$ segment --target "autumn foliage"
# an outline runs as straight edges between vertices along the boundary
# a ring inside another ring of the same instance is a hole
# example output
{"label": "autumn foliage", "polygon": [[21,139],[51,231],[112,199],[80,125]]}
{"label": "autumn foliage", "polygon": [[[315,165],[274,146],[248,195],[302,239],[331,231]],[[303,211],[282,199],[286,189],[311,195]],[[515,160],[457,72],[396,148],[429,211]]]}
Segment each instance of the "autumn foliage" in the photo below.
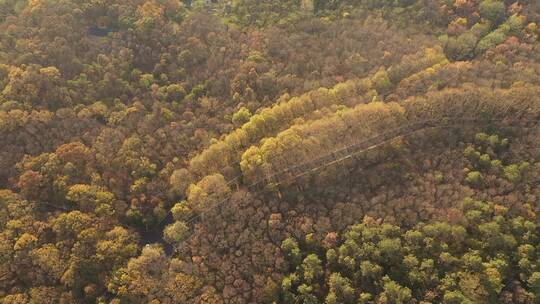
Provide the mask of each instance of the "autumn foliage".
{"label": "autumn foliage", "polygon": [[540,206],[540,43],[539,39],[540,5],[535,1],[470,0],[298,0],[276,1],[135,0],[119,1],[44,0],[4,0],[0,2],[0,292],[1,304],[30,303],[209,303],[238,304],[261,303],[537,303],[540,299],[538,229]]}

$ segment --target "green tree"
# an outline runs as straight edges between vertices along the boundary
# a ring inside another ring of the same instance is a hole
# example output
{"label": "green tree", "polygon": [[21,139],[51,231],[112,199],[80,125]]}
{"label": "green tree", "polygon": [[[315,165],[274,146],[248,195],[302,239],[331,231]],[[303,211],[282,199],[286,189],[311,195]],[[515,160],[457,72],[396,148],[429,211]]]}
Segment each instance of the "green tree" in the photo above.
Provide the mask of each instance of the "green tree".
{"label": "green tree", "polygon": [[326,298],[326,304],[337,303],[343,303],[348,304],[354,302],[355,291],[354,290],[349,279],[345,278],[338,273],[332,273],[329,278],[328,284],[329,288],[329,292]]}
{"label": "green tree", "polygon": [[107,268],[112,269],[121,266],[131,258],[136,256],[138,250],[137,239],[133,233],[122,227],[117,226],[105,233],[105,238],[97,242],[96,247],[96,258],[102,263],[110,266]]}
{"label": "green tree", "polygon": [[497,0],[482,0],[479,5],[479,12],[482,17],[494,23],[498,23],[504,19],[506,12],[506,8],[504,2]]}
{"label": "green tree", "polygon": [[301,267],[302,267],[303,275],[304,280],[309,284],[309,283],[313,283],[317,281],[323,273],[323,269],[321,264],[321,260],[319,258],[316,254],[311,254],[307,256],[306,256],[303,261]]}
{"label": "green tree", "polygon": [[248,122],[252,115],[248,108],[242,107],[232,116],[232,121],[235,125],[236,126],[240,126]]}
{"label": "green tree", "polygon": [[181,221],[176,221],[176,222],[166,227],[163,232],[163,237],[165,241],[173,245],[176,245],[180,243],[186,239],[189,233],[189,229],[185,223]]}
{"label": "green tree", "polygon": [[301,263],[302,259],[302,257],[300,249],[297,242],[292,238],[288,238],[283,241],[281,245],[281,249],[292,267],[296,267],[297,266]]}
{"label": "green tree", "polygon": [[387,278],[383,278],[384,284],[383,291],[380,296],[379,301],[380,303],[389,304],[404,304],[409,302],[412,297],[410,289],[405,287],[400,286],[397,282],[393,281],[386,277]]}

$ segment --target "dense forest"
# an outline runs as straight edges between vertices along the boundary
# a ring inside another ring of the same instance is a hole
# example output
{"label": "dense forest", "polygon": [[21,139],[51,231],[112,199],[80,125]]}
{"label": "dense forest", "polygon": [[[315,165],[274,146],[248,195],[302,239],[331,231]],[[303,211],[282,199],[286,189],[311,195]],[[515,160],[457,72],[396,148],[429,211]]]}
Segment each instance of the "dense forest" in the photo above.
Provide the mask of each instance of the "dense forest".
{"label": "dense forest", "polygon": [[540,1],[533,0],[0,0],[0,304],[134,303],[251,304],[385,304],[471,303],[540,304]]}

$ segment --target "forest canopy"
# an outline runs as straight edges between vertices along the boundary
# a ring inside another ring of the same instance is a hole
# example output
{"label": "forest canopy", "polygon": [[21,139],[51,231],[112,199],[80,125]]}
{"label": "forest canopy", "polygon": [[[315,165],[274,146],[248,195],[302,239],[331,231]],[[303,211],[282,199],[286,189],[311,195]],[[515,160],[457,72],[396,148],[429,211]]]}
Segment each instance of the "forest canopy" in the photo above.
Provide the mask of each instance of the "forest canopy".
{"label": "forest canopy", "polygon": [[238,304],[259,303],[315,304],[540,303],[540,2],[532,0],[115,0],[0,0],[0,304],[66,303],[111,304],[146,303]]}

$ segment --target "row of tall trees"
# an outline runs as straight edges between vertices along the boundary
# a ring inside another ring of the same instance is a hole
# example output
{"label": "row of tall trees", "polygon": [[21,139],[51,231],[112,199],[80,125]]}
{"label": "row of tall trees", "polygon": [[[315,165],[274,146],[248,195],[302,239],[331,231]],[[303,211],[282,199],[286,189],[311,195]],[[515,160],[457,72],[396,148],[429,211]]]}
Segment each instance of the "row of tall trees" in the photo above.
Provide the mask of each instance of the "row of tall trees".
{"label": "row of tall trees", "polygon": [[368,102],[379,96],[384,96],[402,81],[419,73],[447,61],[440,48],[423,50],[419,52],[405,57],[400,63],[391,66],[388,70],[384,68],[379,70],[372,75],[361,79],[340,83],[330,89],[320,88],[287,100],[288,95],[284,95],[278,100],[278,104],[271,108],[263,109],[257,114],[251,116],[248,109],[241,108],[233,117],[239,120],[241,116],[246,122],[242,126],[207,148],[199,155],[190,160],[190,172],[198,178],[214,172],[231,173],[238,167],[242,152],[252,144],[256,144],[262,139],[278,133],[291,126],[299,118],[309,119],[318,113],[326,109],[341,105],[351,106]]}
{"label": "row of tall trees", "polygon": [[[271,204],[226,185],[231,177],[244,172],[246,184],[271,172],[307,161],[339,146],[399,124],[406,118],[415,121],[438,112],[446,114],[497,110],[500,104],[509,105],[508,117],[536,116],[540,78],[537,5],[531,1],[516,3],[493,1],[246,1],[221,2],[165,0],[93,1],[69,0],[0,0],[0,217],[0,303],[250,303],[273,297],[265,291],[280,281],[285,266],[279,245],[292,225],[301,232],[315,226],[320,231],[350,216],[340,204],[333,216],[302,204],[302,216],[294,216],[290,197]],[[457,62],[446,42],[480,29],[477,46],[465,62]],[[499,173],[501,180],[518,184],[537,167],[507,160]],[[490,171],[482,167],[488,151],[475,147],[469,168],[486,176]],[[489,105],[450,113],[446,107],[468,105],[462,101],[490,101]],[[396,164],[384,164],[397,180],[406,180]],[[374,201],[372,212],[399,214]],[[478,191],[491,185],[475,186],[474,175],[465,184]],[[371,174],[375,184],[383,185],[385,175]],[[166,243],[178,246],[176,255],[170,247],[152,243]],[[436,39],[439,33],[447,33],[448,41]],[[210,209],[225,201],[222,208]]]}
{"label": "row of tall trees", "polygon": [[525,125],[538,119],[540,112],[539,102],[532,92],[538,91],[537,87],[528,86],[496,91],[466,87],[439,91],[425,96],[418,96],[405,100],[402,107],[396,104],[372,102],[366,105],[362,104],[348,110],[338,111],[330,116],[296,125],[270,138],[265,139],[260,146],[254,145],[245,151],[240,164],[243,175],[248,184],[268,178],[272,175],[329,154],[339,149],[401,127],[405,128],[403,132],[411,131],[405,127],[413,123],[429,122],[426,126],[442,126],[455,123],[455,119],[465,119],[461,124],[481,123]]}

